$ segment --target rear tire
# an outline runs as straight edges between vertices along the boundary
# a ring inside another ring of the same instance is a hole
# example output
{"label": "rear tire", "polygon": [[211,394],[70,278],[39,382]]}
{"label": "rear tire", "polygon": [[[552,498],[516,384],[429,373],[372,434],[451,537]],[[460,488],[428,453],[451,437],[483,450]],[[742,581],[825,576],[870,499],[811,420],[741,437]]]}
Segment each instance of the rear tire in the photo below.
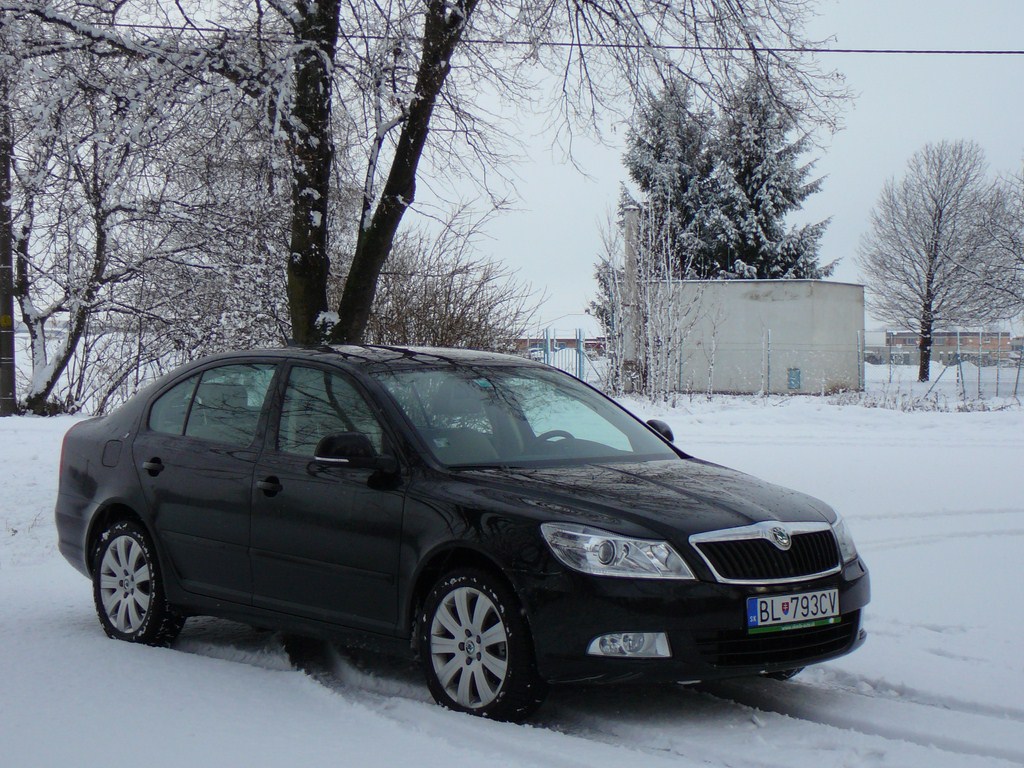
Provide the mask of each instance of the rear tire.
{"label": "rear tire", "polygon": [[418,624],[421,659],[428,686],[436,702],[449,709],[498,720],[518,722],[524,720],[541,705],[548,688],[537,672],[532,641],[517,599],[505,583],[484,571],[464,569],[452,572],[438,581],[426,598]]}
{"label": "rear tire", "polygon": [[113,524],[100,535],[93,551],[92,564],[94,601],[98,617],[105,632],[110,638],[156,646],[168,646],[179,633],[184,623],[184,618],[174,612],[167,602],[158,561],[146,531],[134,521],[123,520]]}

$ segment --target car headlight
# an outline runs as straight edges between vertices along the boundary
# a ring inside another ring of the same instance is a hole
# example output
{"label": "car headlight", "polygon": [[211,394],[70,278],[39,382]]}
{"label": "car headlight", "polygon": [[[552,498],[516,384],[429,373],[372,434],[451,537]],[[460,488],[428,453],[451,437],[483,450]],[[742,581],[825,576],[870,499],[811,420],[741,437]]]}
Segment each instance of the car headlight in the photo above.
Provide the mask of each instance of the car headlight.
{"label": "car headlight", "polygon": [[668,542],[632,538],[581,525],[564,523],[543,523],[541,527],[542,534],[556,558],[567,567],[589,574],[629,578],[694,579],[692,571]]}
{"label": "car headlight", "polygon": [[832,527],[839,548],[843,563],[847,563],[852,561],[857,558],[857,550],[852,537],[846,525],[845,521],[841,516],[837,515],[837,519]]}

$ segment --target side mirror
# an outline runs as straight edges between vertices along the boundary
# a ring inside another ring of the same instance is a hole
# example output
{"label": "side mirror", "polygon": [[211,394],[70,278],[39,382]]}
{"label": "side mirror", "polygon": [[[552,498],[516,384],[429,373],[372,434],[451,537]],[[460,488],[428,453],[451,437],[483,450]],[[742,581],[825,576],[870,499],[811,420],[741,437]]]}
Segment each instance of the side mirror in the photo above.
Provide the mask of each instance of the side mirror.
{"label": "side mirror", "polygon": [[670,443],[674,442],[674,435],[670,426],[665,422],[659,419],[651,419],[645,423]]}
{"label": "side mirror", "polygon": [[314,463],[322,467],[344,467],[356,469],[369,469],[382,471],[386,473],[398,472],[398,461],[394,456],[377,454],[367,436],[359,432],[346,432],[326,436],[319,441],[314,452]]}

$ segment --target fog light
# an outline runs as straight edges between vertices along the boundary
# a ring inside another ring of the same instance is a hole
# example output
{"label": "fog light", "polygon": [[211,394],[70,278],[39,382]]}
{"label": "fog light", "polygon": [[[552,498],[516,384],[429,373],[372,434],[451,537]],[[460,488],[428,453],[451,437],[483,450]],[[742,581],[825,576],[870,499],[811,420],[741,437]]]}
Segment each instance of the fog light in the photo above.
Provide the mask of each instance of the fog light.
{"label": "fog light", "polygon": [[666,633],[624,633],[611,633],[594,638],[589,645],[587,651],[588,655],[615,657],[643,658],[672,657]]}

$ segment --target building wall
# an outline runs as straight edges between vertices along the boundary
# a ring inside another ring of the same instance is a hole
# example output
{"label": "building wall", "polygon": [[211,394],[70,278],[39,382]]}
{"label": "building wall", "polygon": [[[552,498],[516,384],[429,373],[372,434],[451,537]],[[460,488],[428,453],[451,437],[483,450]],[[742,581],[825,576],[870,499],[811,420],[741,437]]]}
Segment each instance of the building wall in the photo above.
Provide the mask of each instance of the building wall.
{"label": "building wall", "polygon": [[678,370],[678,390],[748,393],[768,392],[816,394],[863,388],[864,286],[812,280],[730,280],[726,281],[680,281],[663,284],[670,293],[673,311],[685,328],[674,344],[674,365]]}

